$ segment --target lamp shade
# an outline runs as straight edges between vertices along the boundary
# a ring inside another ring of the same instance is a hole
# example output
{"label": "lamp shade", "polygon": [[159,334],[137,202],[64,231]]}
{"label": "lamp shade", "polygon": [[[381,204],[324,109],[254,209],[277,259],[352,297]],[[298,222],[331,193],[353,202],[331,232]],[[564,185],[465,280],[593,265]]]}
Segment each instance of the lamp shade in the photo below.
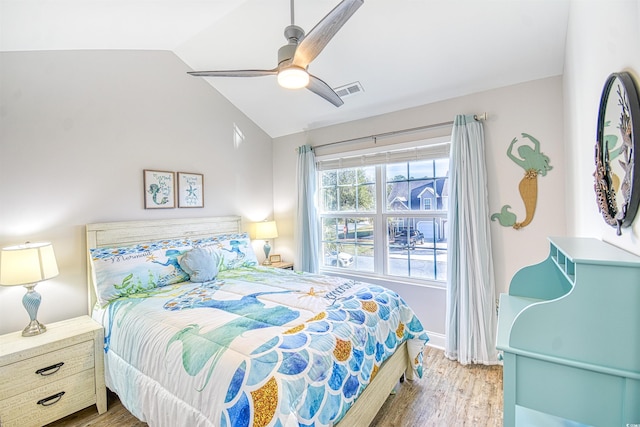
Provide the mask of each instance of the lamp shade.
{"label": "lamp shade", "polygon": [[52,278],[58,275],[59,273],[53,248],[51,243],[46,242],[44,243],[25,243],[27,244],[2,248],[0,252],[0,285],[7,286],[13,286],[31,284]]}
{"label": "lamp shade", "polygon": [[275,221],[266,221],[262,222],[256,223],[255,234],[255,239],[262,240],[276,238],[278,237],[278,233]]}

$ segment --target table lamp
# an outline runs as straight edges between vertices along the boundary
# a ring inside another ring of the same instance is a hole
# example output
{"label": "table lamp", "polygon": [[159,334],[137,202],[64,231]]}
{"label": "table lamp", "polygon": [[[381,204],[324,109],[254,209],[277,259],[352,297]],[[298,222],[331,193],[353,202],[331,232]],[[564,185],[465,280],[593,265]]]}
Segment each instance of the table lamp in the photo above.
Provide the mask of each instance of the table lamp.
{"label": "table lamp", "polygon": [[7,286],[25,286],[27,291],[22,300],[24,306],[30,318],[30,322],[22,332],[22,336],[28,337],[38,335],[46,331],[46,327],[39,322],[36,318],[42,295],[35,291],[35,286],[40,282],[54,277],[59,274],[52,243],[27,243],[26,244],[2,248],[0,252],[0,285]]}
{"label": "table lamp", "polygon": [[276,225],[276,221],[265,221],[256,223],[255,234],[257,240],[265,240],[264,249],[265,256],[265,260],[262,265],[272,265],[269,259],[269,255],[271,248],[269,244],[268,239],[277,238],[278,234]]}

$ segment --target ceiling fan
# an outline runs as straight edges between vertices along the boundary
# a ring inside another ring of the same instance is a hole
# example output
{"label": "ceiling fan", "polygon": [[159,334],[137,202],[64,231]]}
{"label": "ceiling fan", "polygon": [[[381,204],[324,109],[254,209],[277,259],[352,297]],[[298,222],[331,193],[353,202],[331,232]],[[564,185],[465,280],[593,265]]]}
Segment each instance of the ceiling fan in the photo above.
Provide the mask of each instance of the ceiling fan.
{"label": "ceiling fan", "polygon": [[277,75],[278,83],[282,86],[287,88],[296,89],[305,87],[314,93],[322,97],[337,107],[343,105],[343,101],[328,84],[307,71],[309,64],[317,57],[332,38],[364,2],[364,0],[343,0],[330,12],[305,36],[304,30],[294,24],[294,0],[291,0],[291,24],[285,28],[284,35],[289,42],[278,50],[278,67],[268,70],[233,70],[211,71],[198,71],[188,72],[191,76],[210,77],[257,77],[271,75]]}

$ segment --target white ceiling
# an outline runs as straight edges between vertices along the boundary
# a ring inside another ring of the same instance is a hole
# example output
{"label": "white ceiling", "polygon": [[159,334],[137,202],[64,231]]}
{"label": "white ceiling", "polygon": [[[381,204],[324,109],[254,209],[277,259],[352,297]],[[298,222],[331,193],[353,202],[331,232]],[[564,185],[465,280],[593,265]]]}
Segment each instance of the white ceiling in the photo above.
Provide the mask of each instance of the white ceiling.
{"label": "white ceiling", "polygon": [[[307,90],[292,91],[279,87],[274,76],[254,78],[206,78],[212,85],[273,138],[315,128],[399,110],[507,85],[562,74],[569,5],[569,0],[365,0],[364,4],[345,25],[309,67],[309,71],[334,87],[359,81],[365,92],[344,99],[345,104],[338,108]],[[286,43],[283,32],[291,20],[288,0],[0,0],[0,50],[134,49],[171,50],[195,70],[242,69],[271,69],[277,65],[277,49]],[[340,0],[297,0],[295,7],[295,24],[308,31],[337,4]]]}

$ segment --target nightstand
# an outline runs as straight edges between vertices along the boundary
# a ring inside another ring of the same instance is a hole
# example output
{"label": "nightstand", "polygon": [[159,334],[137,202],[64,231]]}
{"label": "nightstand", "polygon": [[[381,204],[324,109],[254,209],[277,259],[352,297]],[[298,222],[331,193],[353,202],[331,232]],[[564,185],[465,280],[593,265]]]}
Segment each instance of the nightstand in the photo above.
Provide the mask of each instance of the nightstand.
{"label": "nightstand", "polygon": [[106,390],[104,377],[103,352],[104,333],[102,326],[86,315],[76,318],[49,324],[45,333],[31,337],[21,337],[21,331],[0,336],[0,419],[1,427],[19,426],[23,427],[44,425],[95,404],[99,413],[103,414],[107,410]]}
{"label": "nightstand", "polygon": [[269,267],[276,268],[284,269],[293,270],[293,263],[291,262],[287,262],[281,261],[283,262],[274,262],[269,265]]}

